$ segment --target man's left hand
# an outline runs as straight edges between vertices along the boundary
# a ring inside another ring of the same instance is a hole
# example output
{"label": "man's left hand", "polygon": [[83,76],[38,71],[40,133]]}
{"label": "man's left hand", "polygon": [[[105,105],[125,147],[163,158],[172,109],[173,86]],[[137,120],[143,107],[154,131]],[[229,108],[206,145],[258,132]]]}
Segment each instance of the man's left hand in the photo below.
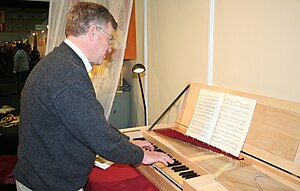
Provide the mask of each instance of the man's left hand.
{"label": "man's left hand", "polygon": [[148,141],[134,140],[130,140],[130,142],[138,146],[147,150],[153,151],[154,150],[154,146],[149,142]]}

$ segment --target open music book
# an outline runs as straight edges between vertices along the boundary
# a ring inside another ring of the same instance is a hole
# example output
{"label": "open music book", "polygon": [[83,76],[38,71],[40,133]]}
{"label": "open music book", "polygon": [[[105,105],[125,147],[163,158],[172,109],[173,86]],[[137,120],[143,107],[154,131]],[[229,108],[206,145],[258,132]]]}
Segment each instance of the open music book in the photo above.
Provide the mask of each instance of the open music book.
{"label": "open music book", "polygon": [[109,168],[113,163],[114,165],[114,163],[103,158],[98,155],[96,155],[96,157],[94,165],[100,168],[105,170],[105,169]]}
{"label": "open music book", "polygon": [[242,148],[248,132],[255,107],[256,103],[256,100],[233,95],[224,93],[201,89],[198,99],[194,114],[191,122],[187,130],[186,134],[208,144],[218,148],[237,157],[238,157]]}

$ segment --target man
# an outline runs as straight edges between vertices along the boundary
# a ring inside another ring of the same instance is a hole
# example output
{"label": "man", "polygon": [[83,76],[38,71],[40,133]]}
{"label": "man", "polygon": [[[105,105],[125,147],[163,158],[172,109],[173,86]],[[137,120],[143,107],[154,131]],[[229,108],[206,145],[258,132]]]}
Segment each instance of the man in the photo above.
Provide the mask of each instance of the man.
{"label": "man", "polygon": [[173,163],[172,159],[162,153],[152,151],[154,147],[148,142],[130,142],[125,135],[109,126],[105,118],[102,106],[97,99],[88,73],[91,69],[90,63],[99,65],[112,50],[113,33],[117,28],[117,24],[112,16],[106,8],[98,4],[85,2],[80,2],[73,7],[68,14],[65,33],[67,37],[65,41],[40,61],[32,71],[25,86],[21,104],[21,117],[19,129],[19,143],[18,154],[19,160],[15,168],[17,190],[80,190],[86,183],[94,162],[96,153],[104,158],[118,163],[137,164],[150,164],[156,162]]}
{"label": "man", "polygon": [[33,49],[30,54],[31,61],[29,65],[30,72],[32,70],[35,65],[39,62],[40,58],[40,53],[37,48],[37,46],[33,46]]}
{"label": "man", "polygon": [[13,73],[15,74],[16,84],[16,94],[20,95],[24,86],[26,80],[28,75],[29,67],[29,61],[26,53],[23,48],[23,44],[19,43],[16,44],[17,52],[15,53],[14,60],[14,66]]}

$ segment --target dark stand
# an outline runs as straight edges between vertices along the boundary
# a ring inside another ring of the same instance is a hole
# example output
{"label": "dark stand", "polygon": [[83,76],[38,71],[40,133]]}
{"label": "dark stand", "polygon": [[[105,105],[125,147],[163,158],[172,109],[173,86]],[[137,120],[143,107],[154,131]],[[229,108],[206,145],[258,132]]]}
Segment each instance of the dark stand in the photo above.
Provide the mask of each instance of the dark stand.
{"label": "dark stand", "polygon": [[190,84],[188,84],[185,88],[176,98],[168,107],[159,117],[151,126],[148,130],[149,131],[151,131],[153,128],[164,116],[171,108],[178,100],[190,87]]}

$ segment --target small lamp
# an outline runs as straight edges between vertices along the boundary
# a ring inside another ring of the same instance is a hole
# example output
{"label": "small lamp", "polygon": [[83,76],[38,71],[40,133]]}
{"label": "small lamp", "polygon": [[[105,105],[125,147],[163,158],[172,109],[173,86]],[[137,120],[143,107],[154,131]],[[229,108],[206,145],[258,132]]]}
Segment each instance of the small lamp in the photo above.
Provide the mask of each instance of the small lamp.
{"label": "small lamp", "polygon": [[140,74],[145,72],[146,70],[146,69],[143,64],[137,63],[139,64],[135,64],[132,69],[132,72],[138,75],[140,87],[143,101],[144,113],[144,125],[147,126],[147,118],[146,107],[144,94],[141,80]]}

